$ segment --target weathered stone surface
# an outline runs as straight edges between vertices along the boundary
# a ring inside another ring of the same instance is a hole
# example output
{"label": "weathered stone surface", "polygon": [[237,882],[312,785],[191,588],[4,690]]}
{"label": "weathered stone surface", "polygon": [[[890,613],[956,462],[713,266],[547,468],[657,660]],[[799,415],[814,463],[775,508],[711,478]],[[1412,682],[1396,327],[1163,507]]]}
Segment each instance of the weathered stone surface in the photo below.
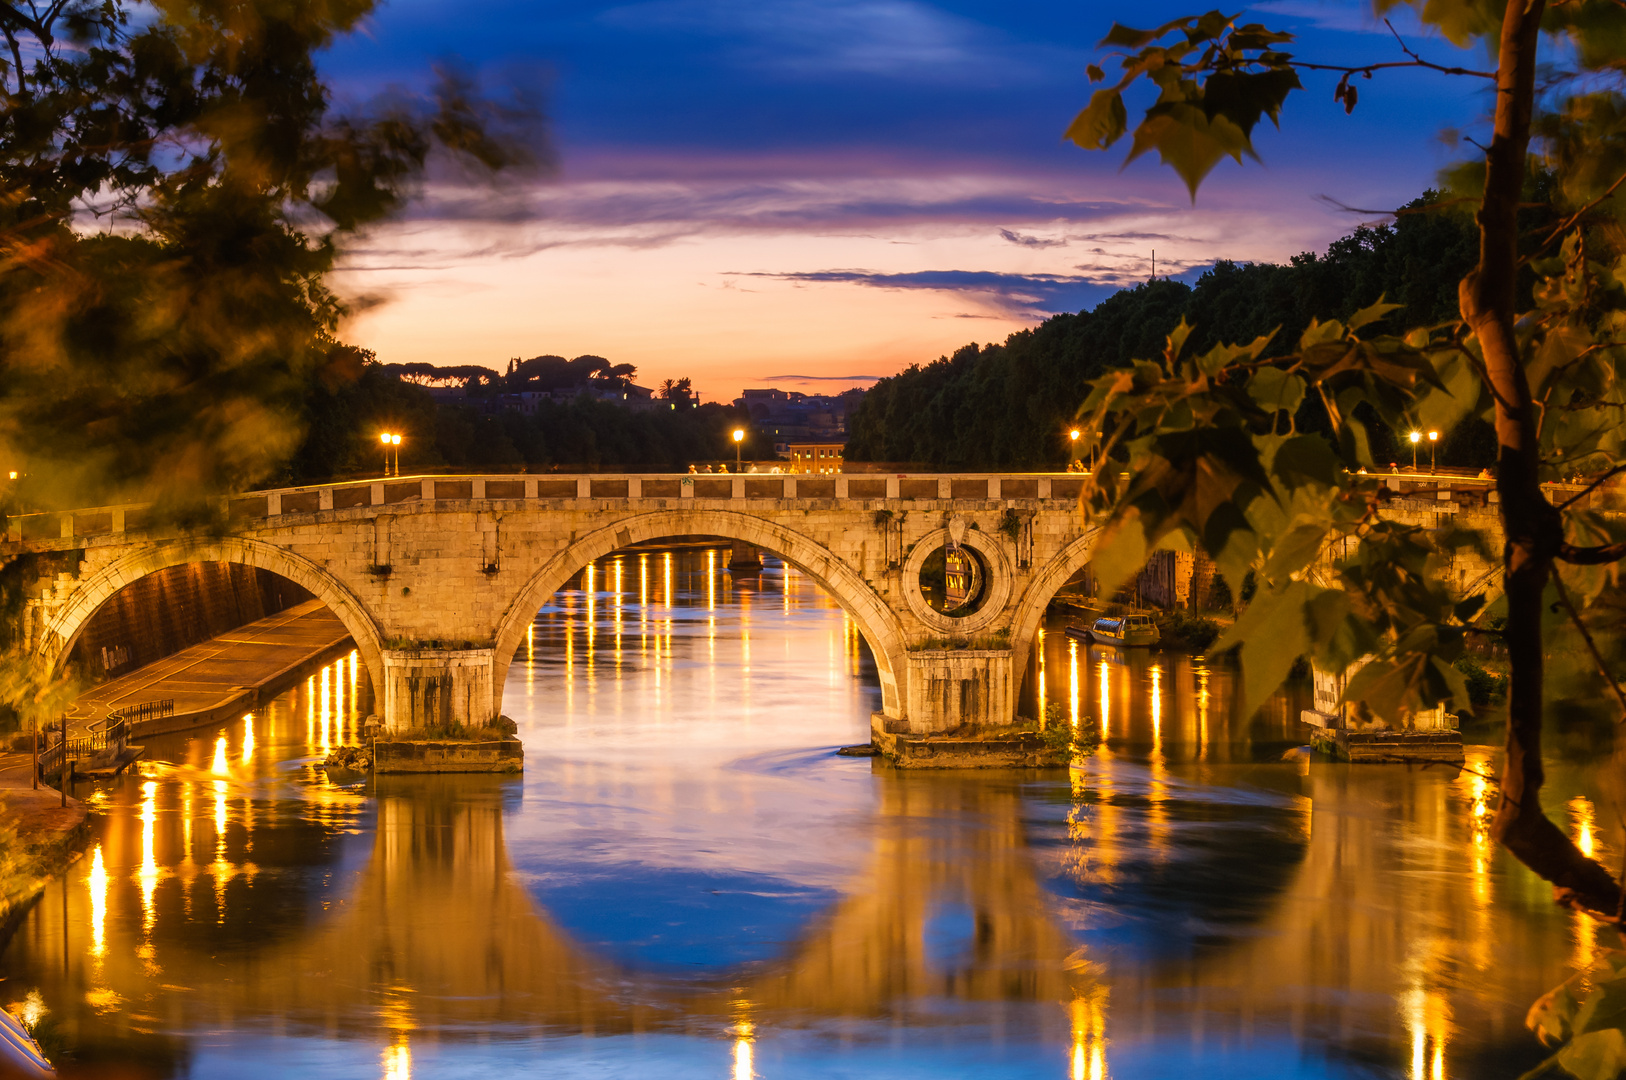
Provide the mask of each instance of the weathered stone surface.
{"label": "weathered stone surface", "polygon": [[[1078,477],[1036,475],[768,477],[598,476],[486,476],[368,481],[247,494],[230,536],[205,536],[142,526],[151,519],[139,505],[13,518],[0,557],[28,551],[84,552],[75,572],[39,579],[28,602],[23,633],[43,666],[59,667],[94,610],[125,585],[161,568],[195,562],[242,563],[286,576],[323,601],[348,629],[383,703],[383,726],[397,732],[428,724],[484,725],[500,714],[506,673],[538,608],[585,565],[624,546],[665,537],[704,535],[775,553],[826,589],[853,621],[874,655],[888,732],[912,737],[976,735],[1011,724],[1021,676],[1046,607],[1059,588],[1089,561],[1095,537],[1076,504]],[[985,600],[974,613],[954,618],[932,610],[919,591],[920,571],[928,555],[950,537],[950,527],[987,567]],[[1432,527],[1449,520],[1485,527],[1488,550],[1500,550],[1494,507],[1463,499],[1397,497],[1384,516]],[[1495,567],[1458,555],[1447,571],[1466,590]]]}
{"label": "weathered stone surface", "polygon": [[523,770],[524,746],[516,739],[509,738],[492,741],[470,741],[443,739],[407,739],[376,742],[376,773],[517,773]]}

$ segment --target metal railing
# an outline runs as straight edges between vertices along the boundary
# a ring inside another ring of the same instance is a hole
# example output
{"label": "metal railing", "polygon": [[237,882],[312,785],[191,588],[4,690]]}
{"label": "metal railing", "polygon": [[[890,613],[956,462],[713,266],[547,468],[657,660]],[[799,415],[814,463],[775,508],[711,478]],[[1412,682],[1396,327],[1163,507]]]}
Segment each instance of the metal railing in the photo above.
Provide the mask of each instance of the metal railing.
{"label": "metal railing", "polygon": [[110,765],[121,757],[128,745],[131,724],[173,715],[174,699],[164,699],[126,708],[88,725],[86,734],[75,738],[62,738],[60,732],[46,734],[57,734],[57,740],[42,747],[38,758],[40,779],[59,776],[69,761],[88,761],[103,765]]}

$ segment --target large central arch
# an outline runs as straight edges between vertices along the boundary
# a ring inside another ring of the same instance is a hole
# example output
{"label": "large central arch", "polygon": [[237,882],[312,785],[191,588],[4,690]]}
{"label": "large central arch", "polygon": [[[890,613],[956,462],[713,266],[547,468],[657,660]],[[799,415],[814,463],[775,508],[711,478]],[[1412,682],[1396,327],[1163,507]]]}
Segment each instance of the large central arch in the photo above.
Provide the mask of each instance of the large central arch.
{"label": "large central arch", "polygon": [[896,674],[905,639],[895,614],[861,577],[822,544],[769,521],[736,512],[716,510],[658,511],[622,520],[580,538],[554,556],[532,575],[502,616],[497,629],[493,665],[494,712],[500,712],[508,670],[531,622],[544,603],[586,565],[620,548],[661,538],[692,535],[718,536],[755,545],[772,552],[815,580],[851,616],[874,656],[883,692],[883,709],[892,716],[902,707]]}
{"label": "large central arch", "polygon": [[1023,593],[1017,604],[1011,623],[1012,654],[1019,665],[1025,663],[1041,622],[1052,599],[1071,577],[1091,561],[1100,530],[1092,529],[1067,545],[1038,572]]}
{"label": "large central arch", "polygon": [[175,566],[206,562],[235,563],[270,571],[301,586],[326,605],[350,633],[375,688],[383,688],[382,636],[373,618],[351,590],[312,561],[275,545],[250,538],[188,538],[138,548],[81,580],[64,606],[46,619],[34,652],[54,676],[60,671],[92,616],[106,601],[128,585],[151,574]]}

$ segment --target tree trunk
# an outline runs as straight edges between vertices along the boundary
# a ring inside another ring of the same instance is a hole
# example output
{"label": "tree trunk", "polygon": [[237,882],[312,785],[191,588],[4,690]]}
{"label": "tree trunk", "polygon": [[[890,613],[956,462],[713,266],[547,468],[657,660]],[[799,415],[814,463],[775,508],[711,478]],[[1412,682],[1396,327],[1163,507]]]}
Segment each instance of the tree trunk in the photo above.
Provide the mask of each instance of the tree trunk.
{"label": "tree trunk", "polygon": [[1524,181],[1534,95],[1535,66],[1544,0],[1507,0],[1500,41],[1494,135],[1487,152],[1486,191],[1477,217],[1482,238],[1478,265],[1460,284],[1461,313],[1477,337],[1496,404],[1495,425],[1499,444],[1497,486],[1505,537],[1504,568],[1508,609],[1506,635],[1511,670],[1505,760],[1501,782],[1501,798],[1491,832],[1525,865],[1566,893],[1566,900],[1613,918],[1618,917],[1621,891],[1610,872],[1583,854],[1541,808],[1544,653],[1542,626],[1544,594],[1563,535],[1561,515],[1540,490],[1539,448],[1531,390],[1520,359],[1515,334],[1518,224],[1517,212]]}

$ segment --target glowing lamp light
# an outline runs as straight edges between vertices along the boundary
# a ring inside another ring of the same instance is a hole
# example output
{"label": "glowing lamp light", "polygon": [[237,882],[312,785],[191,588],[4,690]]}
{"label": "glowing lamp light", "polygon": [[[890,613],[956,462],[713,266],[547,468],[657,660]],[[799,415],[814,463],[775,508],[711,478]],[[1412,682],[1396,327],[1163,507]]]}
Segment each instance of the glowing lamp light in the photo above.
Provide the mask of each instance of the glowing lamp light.
{"label": "glowing lamp light", "polygon": [[1409,441],[1414,445],[1420,442],[1422,436],[1420,432],[1415,430],[1409,433]]}
{"label": "glowing lamp light", "polygon": [[743,429],[735,429],[732,434],[733,441],[737,443],[742,442],[745,434]]}
{"label": "glowing lamp light", "polygon": [[1436,431],[1430,431],[1428,434],[1428,438],[1430,442],[1434,442],[1438,440],[1440,434]]}
{"label": "glowing lamp light", "polygon": [[1080,438],[1081,432],[1075,428],[1070,431],[1069,435],[1071,440],[1076,442]]}

